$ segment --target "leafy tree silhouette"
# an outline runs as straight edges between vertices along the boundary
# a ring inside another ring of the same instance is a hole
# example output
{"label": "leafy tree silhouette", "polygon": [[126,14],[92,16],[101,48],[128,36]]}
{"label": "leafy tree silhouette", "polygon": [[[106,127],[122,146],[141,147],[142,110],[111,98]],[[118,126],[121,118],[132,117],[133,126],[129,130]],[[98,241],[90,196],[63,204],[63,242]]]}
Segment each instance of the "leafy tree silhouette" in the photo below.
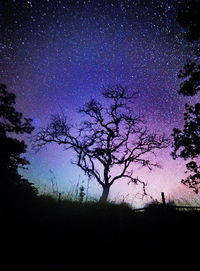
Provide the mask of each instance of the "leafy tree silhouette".
{"label": "leafy tree silhouette", "polygon": [[12,137],[9,135],[15,134],[32,133],[33,127],[31,124],[31,119],[24,118],[22,113],[17,112],[14,106],[15,104],[16,95],[7,91],[7,87],[1,83],[0,88],[0,179],[1,195],[0,197],[2,201],[10,202],[9,200],[15,201],[16,200],[23,200],[26,196],[26,198],[37,194],[37,189],[29,182],[26,179],[22,178],[18,172],[19,167],[25,168],[29,163],[24,157],[20,155],[26,152],[26,146],[25,142]]}
{"label": "leafy tree silhouette", "polygon": [[178,10],[178,13],[177,20],[180,24],[186,31],[186,38],[188,42],[191,42],[198,41],[198,40],[200,36],[200,22],[199,18],[200,10],[200,5],[198,1],[194,0],[187,0],[182,3],[181,4]]}
{"label": "leafy tree silhouette", "polygon": [[[193,105],[195,106],[186,104],[185,106],[186,110],[184,117],[185,122],[183,130],[176,128],[173,129],[173,133],[172,135],[174,139],[173,145],[174,149],[172,153],[173,158],[181,157],[186,160],[191,158],[196,160],[200,154],[200,103]],[[189,43],[193,43],[199,40],[200,36],[200,22],[199,18],[200,10],[200,3],[195,1],[185,1],[181,6],[179,10],[177,19],[181,26],[186,29],[186,37]],[[197,95],[200,89],[200,65],[196,62],[199,62],[200,50],[199,45],[195,49],[196,58],[195,62],[188,59],[184,67],[179,73],[178,77],[184,80],[180,85],[179,93],[185,96],[192,96]],[[187,169],[185,173],[191,173],[186,179],[182,179],[182,183],[193,189],[197,194],[200,186],[200,167],[196,161],[191,161],[185,165]]]}
{"label": "leafy tree silhouette", "polygon": [[[200,22],[199,18],[200,10],[200,3],[194,0],[188,0],[183,2],[180,6],[178,10],[177,20],[180,24],[186,31],[186,38],[188,42],[195,44],[198,42],[200,35]],[[182,70],[179,73],[178,77],[185,80],[180,84],[180,88],[177,92],[185,96],[193,96],[199,92],[200,88],[200,65],[194,61],[188,59]],[[199,45],[195,45],[195,47],[194,47],[197,58],[200,56],[200,50]]]}
{"label": "leafy tree silhouette", "polygon": [[72,149],[76,154],[76,159],[75,164],[82,169],[89,178],[93,178],[104,188],[99,202],[106,202],[109,194],[110,188],[114,182],[120,179],[126,179],[136,184],[141,183],[143,186],[143,192],[146,193],[145,188],[146,184],[137,178],[133,177],[133,170],[130,168],[132,164],[137,164],[150,168],[159,165],[150,161],[146,154],[154,154],[154,150],[168,147],[168,140],[165,135],[149,134],[146,128],[142,126],[142,120],[132,115],[133,109],[131,106],[135,93],[129,94],[126,88],[119,85],[107,88],[101,93],[107,101],[108,106],[92,99],[81,108],[80,112],[86,116],[86,120],[82,123],[78,129],[68,124],[66,117],[58,115],[52,117],[51,122],[47,127],[43,129],[35,136],[34,147],[38,150],[45,145],[49,143],[56,143],[64,146],[64,150]]}

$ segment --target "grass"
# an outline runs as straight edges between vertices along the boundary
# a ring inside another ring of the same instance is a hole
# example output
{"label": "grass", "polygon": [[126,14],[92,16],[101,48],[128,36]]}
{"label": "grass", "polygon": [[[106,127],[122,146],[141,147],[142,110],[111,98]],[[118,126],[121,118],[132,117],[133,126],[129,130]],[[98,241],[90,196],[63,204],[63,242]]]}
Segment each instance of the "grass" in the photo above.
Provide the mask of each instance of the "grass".
{"label": "grass", "polygon": [[133,208],[126,204],[117,204],[113,202],[109,202],[105,204],[100,204],[94,201],[81,202],[76,199],[62,196],[60,202],[57,197],[46,193],[29,202],[23,203],[20,206],[15,204],[9,206],[1,217],[1,224],[5,228],[0,232],[6,240],[2,245],[4,248],[7,244],[10,248],[8,254],[11,259],[16,256],[19,263],[15,262],[15,268],[25,266],[35,266],[35,270],[97,270],[115,270],[120,267],[123,270],[134,270],[137,263],[143,268],[152,268],[162,270],[163,265],[171,267],[176,263],[183,266],[190,263],[190,269],[192,264],[198,263],[193,260],[199,257],[199,243],[200,212],[196,211],[179,211],[174,208],[172,203],[165,208],[159,204],[151,203],[144,212],[134,212]]}

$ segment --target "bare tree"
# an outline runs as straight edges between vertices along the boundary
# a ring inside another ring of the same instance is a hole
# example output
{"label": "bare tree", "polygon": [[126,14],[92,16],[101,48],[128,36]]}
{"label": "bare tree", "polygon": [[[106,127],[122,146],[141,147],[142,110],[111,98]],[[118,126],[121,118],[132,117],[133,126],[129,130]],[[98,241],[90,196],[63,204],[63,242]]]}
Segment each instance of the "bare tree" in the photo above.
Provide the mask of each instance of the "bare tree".
{"label": "bare tree", "polygon": [[40,130],[35,139],[35,147],[40,148],[49,143],[56,143],[64,146],[64,150],[72,149],[76,154],[76,159],[75,164],[82,169],[89,178],[94,178],[104,189],[100,199],[101,203],[107,201],[108,196],[111,185],[116,181],[124,178],[136,184],[141,183],[143,187],[143,192],[146,193],[145,188],[146,184],[137,178],[133,177],[133,170],[130,165],[139,164],[150,169],[158,164],[150,161],[146,154],[153,154],[156,149],[166,148],[169,142],[165,135],[149,134],[140,118],[133,116],[131,106],[135,93],[129,95],[127,89],[119,85],[105,89],[102,93],[103,97],[107,100],[106,106],[96,100],[92,99],[79,110],[88,118],[81,124],[78,130],[68,124],[66,117],[57,115],[52,117],[51,122],[46,128]]}

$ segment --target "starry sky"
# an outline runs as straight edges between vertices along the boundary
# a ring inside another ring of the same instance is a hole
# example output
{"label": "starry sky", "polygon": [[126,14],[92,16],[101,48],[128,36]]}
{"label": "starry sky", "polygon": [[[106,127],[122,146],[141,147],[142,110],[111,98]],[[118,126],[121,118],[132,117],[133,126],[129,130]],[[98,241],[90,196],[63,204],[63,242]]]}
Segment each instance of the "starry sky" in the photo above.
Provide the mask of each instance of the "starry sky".
{"label": "starry sky", "polygon": [[[102,101],[100,93],[102,86],[114,85],[118,83],[138,92],[139,94],[133,109],[135,113],[144,115],[147,126],[151,131],[164,132],[170,136],[174,127],[182,127],[184,107],[185,102],[192,102],[199,98],[185,98],[177,94],[180,82],[177,78],[177,74],[185,62],[192,54],[192,47],[185,40],[184,31],[176,21],[176,6],[184,1],[160,0],[67,0],[32,0],[28,1],[20,0],[0,0],[0,25],[1,29],[0,48],[0,66],[1,82],[7,85],[9,90],[17,94],[17,109],[27,117],[31,117],[36,131],[47,124],[51,115],[62,111],[67,114],[71,121],[76,123],[81,119],[76,109],[92,97]],[[52,145],[36,154],[30,148],[27,156],[31,164],[28,171],[21,173],[40,186],[48,184],[53,172],[60,190],[72,191],[77,183],[87,184],[86,177],[78,168],[70,163],[73,153],[63,151],[56,146]],[[184,175],[184,162],[180,160],[173,161],[170,155],[171,149],[160,151],[157,161],[162,165],[162,169],[156,169],[152,172],[139,168],[135,168],[135,175],[141,177],[148,184],[148,192],[155,198],[159,198],[160,192],[164,191],[169,199],[195,198],[194,193],[180,184],[180,180]],[[140,189],[119,182],[114,184],[111,193],[111,199],[126,199],[135,203],[140,197]],[[100,189],[97,184],[90,183],[90,193],[98,197]],[[27,143],[30,139],[26,137]]]}

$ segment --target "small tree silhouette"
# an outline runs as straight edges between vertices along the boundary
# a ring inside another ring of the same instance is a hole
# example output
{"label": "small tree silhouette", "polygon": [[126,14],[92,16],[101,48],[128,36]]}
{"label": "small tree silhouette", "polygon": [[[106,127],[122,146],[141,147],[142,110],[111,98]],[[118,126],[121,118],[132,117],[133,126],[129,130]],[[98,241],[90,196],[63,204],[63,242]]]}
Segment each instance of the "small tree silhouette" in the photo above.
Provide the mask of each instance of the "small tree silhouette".
{"label": "small tree silhouette", "polygon": [[83,185],[81,185],[79,189],[79,201],[82,202],[83,202],[85,195],[85,191],[84,193],[85,189]]}
{"label": "small tree silhouette", "polygon": [[80,112],[84,114],[87,118],[77,130],[68,124],[65,117],[57,115],[52,117],[51,122],[46,128],[42,129],[35,137],[34,146],[38,150],[43,146],[49,143],[56,143],[64,146],[64,150],[73,149],[77,155],[74,163],[82,169],[88,177],[92,177],[103,187],[103,192],[100,201],[105,202],[108,196],[110,188],[114,182],[120,179],[127,179],[136,184],[141,183],[143,186],[143,192],[146,193],[145,188],[146,184],[137,178],[133,177],[133,169],[130,168],[132,164],[139,164],[150,169],[154,166],[158,166],[158,163],[153,163],[147,158],[147,154],[152,154],[155,149],[160,149],[168,147],[168,139],[163,135],[149,134],[146,128],[142,126],[142,120],[132,115],[133,109],[131,106],[136,93],[128,94],[127,88],[117,85],[118,86],[106,88],[102,93],[103,97],[108,101],[108,107],[93,99],[92,99],[81,108]]}
{"label": "small tree silhouette", "polygon": [[15,134],[32,133],[33,127],[31,124],[31,119],[24,118],[22,114],[16,111],[14,106],[16,97],[14,93],[9,93],[5,85],[1,84],[0,87],[0,176],[1,196],[1,200],[8,197],[9,194],[11,198],[21,195],[20,197],[29,195],[29,196],[37,193],[37,189],[30,183],[25,179],[21,177],[17,171],[19,167],[25,168],[29,163],[24,157],[20,155],[26,152],[26,145],[24,141],[21,141],[10,136],[10,135]]}

